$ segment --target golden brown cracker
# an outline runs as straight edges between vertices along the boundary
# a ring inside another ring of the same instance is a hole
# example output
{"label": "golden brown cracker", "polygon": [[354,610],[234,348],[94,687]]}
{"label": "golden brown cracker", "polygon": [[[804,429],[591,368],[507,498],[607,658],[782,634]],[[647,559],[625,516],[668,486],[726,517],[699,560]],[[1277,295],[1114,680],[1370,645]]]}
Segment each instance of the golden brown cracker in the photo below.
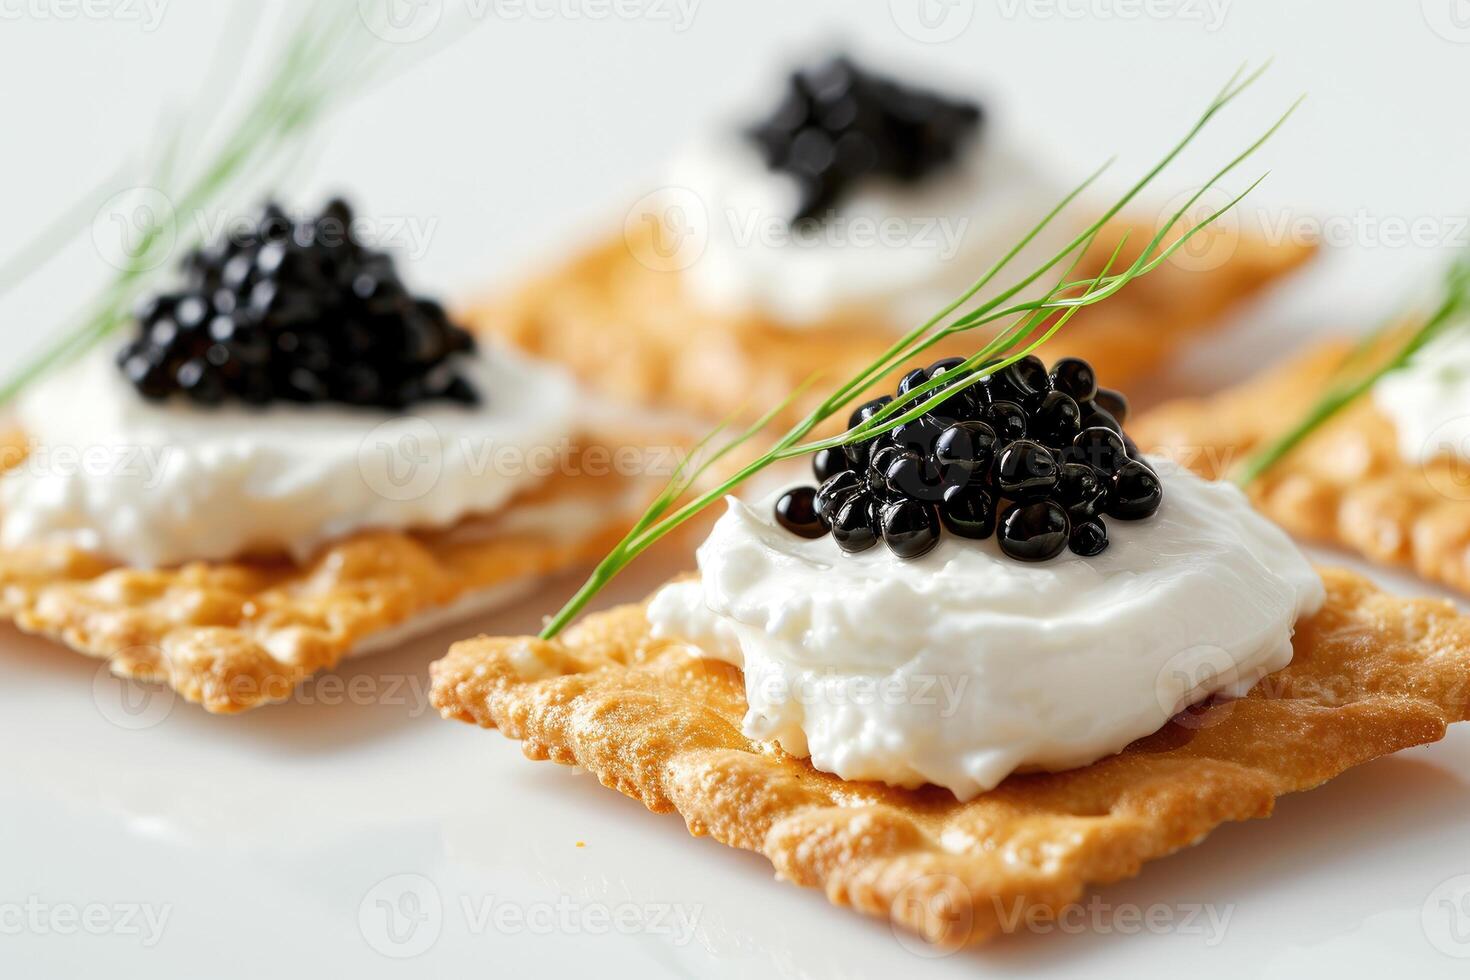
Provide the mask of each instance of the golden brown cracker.
{"label": "golden brown cracker", "polygon": [[1398,599],[1347,572],[1326,571],[1327,601],[1323,611],[1298,625],[1293,664],[1263,680],[1244,700],[1216,702],[1190,712],[1112,757],[1070,772],[1016,776],[965,804],[937,786],[913,791],[839,779],[741,733],[745,688],[738,668],[692,655],[685,642],[651,639],[643,605],[627,606],[589,617],[557,640],[482,637],[458,643],[432,669],[434,702],[445,716],[490,727],[520,741],[527,757],[578,765],[655,812],[678,811],[691,833],[764,854],[782,878],[823,889],[831,901],[899,924],[945,946],[980,942],[1039,915],[1056,915],[1091,886],[1133,876],[1148,861],[1197,842],[1222,822],[1268,816],[1277,796],[1313,787],[1353,766],[1406,747],[1439,740],[1447,724],[1467,717],[1466,677],[1470,677],[1470,623],[1445,602]]}

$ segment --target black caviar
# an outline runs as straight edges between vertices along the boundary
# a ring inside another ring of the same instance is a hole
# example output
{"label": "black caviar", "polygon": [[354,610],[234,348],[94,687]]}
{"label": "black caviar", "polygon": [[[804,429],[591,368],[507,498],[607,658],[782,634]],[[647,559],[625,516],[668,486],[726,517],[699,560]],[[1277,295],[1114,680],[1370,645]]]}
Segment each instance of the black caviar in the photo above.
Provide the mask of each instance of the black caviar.
{"label": "black caviar", "polygon": [[233,399],[257,406],[276,401],[332,402],[397,409],[432,399],[477,405],[481,394],[456,370],[455,357],[475,351],[474,337],[451,322],[439,303],[412,295],[397,276],[392,256],[365,246],[353,232],[353,214],[346,203],[334,199],[317,217],[294,221],[272,203],[244,229],[186,256],[182,289],[150,298],[137,313],[137,337],[120,350],[117,364],[127,379],[145,399],[163,399],[179,393],[198,404],[213,405]]}
{"label": "black caviar", "polygon": [[[1068,550],[1084,558],[1100,554],[1109,546],[1106,519],[1139,520],[1155,514],[1163,499],[1162,483],[1122,429],[1129,409],[1121,393],[1098,387],[1092,367],[1076,357],[1060,359],[1048,371],[1041,359],[1029,356],[957,391],[934,411],[876,438],[815,454],[813,467],[820,486],[796,488],[779,498],[775,517],[784,528],[805,538],[821,538],[829,530],[839,547],[850,554],[867,550],[881,540],[899,558],[917,558],[935,547],[942,533],[978,540],[996,534],[1001,551],[1019,561],[1047,561]],[[953,358],[907,373],[898,386],[901,394],[937,378],[962,382],[961,359]],[[894,399],[884,395],[860,406],[850,417],[849,428],[861,424]]]}
{"label": "black caviar", "polygon": [[907,85],[863,70],[847,57],[836,57],[818,66],[793,73],[781,102],[768,119],[746,131],[770,169],[788,175],[799,184],[799,205],[791,220],[815,219],[834,207],[852,186],[864,178],[877,177],[913,184],[952,162],[963,144],[980,129],[984,117],[978,105]]}

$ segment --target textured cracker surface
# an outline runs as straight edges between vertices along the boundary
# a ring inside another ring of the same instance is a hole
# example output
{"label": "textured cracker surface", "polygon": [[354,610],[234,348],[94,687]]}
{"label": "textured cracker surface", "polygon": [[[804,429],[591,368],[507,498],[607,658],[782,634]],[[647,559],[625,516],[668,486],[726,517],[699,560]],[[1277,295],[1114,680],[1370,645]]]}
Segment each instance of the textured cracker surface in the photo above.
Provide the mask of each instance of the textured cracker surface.
{"label": "textured cracker surface", "polygon": [[[1403,460],[1391,421],[1375,408],[1371,397],[1362,397],[1321,428],[1248,488],[1259,509],[1298,537],[1346,548],[1378,563],[1411,569],[1425,578],[1470,594],[1470,486],[1461,461],[1445,456],[1423,465]],[[1304,415],[1351,347],[1345,342],[1320,345],[1245,384],[1215,396],[1165,404],[1130,423],[1129,432],[1143,447],[1171,456],[1205,476],[1217,477]]]}
{"label": "textured cracker surface", "polygon": [[962,805],[940,788],[910,791],[840,780],[740,733],[745,704],[742,674],[729,664],[693,657],[681,642],[651,639],[643,606],[626,606],[589,618],[556,640],[482,637],[458,643],[433,668],[433,700],[445,716],[498,729],[521,742],[528,757],[584,766],[604,783],[660,812],[678,811],[692,833],[764,854],[784,879],[824,889],[831,901],[902,925],[946,946],[984,941],[1007,927],[1021,907],[1043,916],[1079,899],[1086,886],[1134,876],[1144,862],[1197,842],[1222,822],[1266,817],[1281,794],[1312,788],[1352,766],[1442,737],[1448,723],[1467,718],[1466,678],[1470,678],[1470,623],[1445,602],[1401,600],[1346,572],[1328,571],[1326,608],[1298,626],[1293,665],[1263,680],[1246,698],[1195,709],[1115,756],[1067,773],[1012,776],[994,790]]}
{"label": "textured cracker surface", "polygon": [[[330,544],[302,565],[284,558],[194,563],[154,570],[120,567],[75,548],[54,545],[0,551],[0,614],[23,630],[56,639],[72,649],[107,661],[115,674],[164,683],[212,712],[231,713],[286,698],[303,678],[334,665],[358,643],[477,591],[541,576],[600,557],[620,538],[633,517],[619,501],[631,490],[626,478],[611,476],[555,477],[512,501],[500,515],[470,520],[438,533],[367,532]],[[498,532],[497,521],[522,507],[583,498],[607,511],[605,526],[585,539],[554,541],[543,535]],[[648,479],[650,498],[665,477]]]}
{"label": "textured cracker surface", "polygon": [[[895,326],[861,310],[847,311],[827,322],[796,331],[753,315],[722,314],[697,307],[684,293],[679,272],[657,271],[637,259],[652,247],[649,242],[619,234],[500,300],[467,313],[477,329],[499,336],[537,356],[565,364],[586,383],[619,398],[650,405],[671,406],[716,419],[740,412],[753,416],[784,399],[817,371],[824,379],[805,400],[794,403],[782,421],[789,423],[806,414],[824,391],[872,362],[896,340]],[[1314,250],[1306,245],[1274,246],[1241,237],[1223,266],[1198,272],[1169,261],[1106,301],[1081,311],[1046,347],[1046,358],[1077,355],[1091,361],[1106,384],[1117,388],[1146,375],[1231,308],[1304,262]],[[974,353],[982,336],[978,333],[958,335],[935,347],[927,358]],[[1142,248],[1154,231],[1120,223],[1099,240],[1114,242],[1127,229],[1130,248]],[[1107,256],[1100,247],[1079,268],[1074,278],[1096,273]],[[645,224],[643,238],[651,240],[658,230]]]}

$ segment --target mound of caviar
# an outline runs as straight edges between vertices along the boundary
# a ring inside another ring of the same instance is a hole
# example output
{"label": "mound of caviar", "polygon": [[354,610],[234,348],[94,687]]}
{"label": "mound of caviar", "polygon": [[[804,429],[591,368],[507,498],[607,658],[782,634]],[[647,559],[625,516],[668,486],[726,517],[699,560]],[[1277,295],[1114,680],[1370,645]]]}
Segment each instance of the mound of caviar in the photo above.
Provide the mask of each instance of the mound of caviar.
{"label": "mound of caviar", "polygon": [[963,143],[979,130],[983,117],[979,105],[908,86],[863,70],[847,57],[837,57],[819,66],[792,74],[782,101],[770,117],[747,132],[771,170],[787,174],[798,183],[800,197],[793,221],[815,218],[834,207],[851,187],[867,177],[880,177],[913,184],[953,161]]}
{"label": "mound of caviar", "polygon": [[434,399],[477,405],[480,393],[456,371],[455,357],[476,349],[470,333],[451,323],[439,303],[411,295],[397,276],[391,256],[364,246],[353,233],[353,215],[346,203],[335,199],[317,217],[295,222],[273,203],[247,228],[231,234],[222,244],[198,249],[184,259],[182,289],[150,298],[137,313],[137,337],[119,351],[118,368],[143,397],[157,400],[180,394],[203,406],[236,400],[257,406],[279,401],[310,403],[331,402],[396,409]]}
{"label": "mound of caviar", "polygon": [[[1121,393],[1098,387],[1092,367],[1078,358],[1062,358],[1049,369],[1033,355],[961,389],[932,412],[878,437],[816,454],[813,467],[820,486],[796,488],[779,498],[775,518],[788,531],[806,538],[822,538],[829,530],[841,550],[856,554],[883,542],[899,558],[914,559],[933,549],[943,532],[975,540],[997,535],[1001,551],[1018,561],[1047,561],[1069,550],[1082,557],[1098,556],[1109,546],[1106,519],[1139,520],[1154,515],[1164,498],[1161,482],[1123,430],[1128,405]],[[959,357],[907,373],[898,386],[900,395],[934,379],[961,381]],[[886,395],[860,406],[848,421],[851,429],[893,400]]]}

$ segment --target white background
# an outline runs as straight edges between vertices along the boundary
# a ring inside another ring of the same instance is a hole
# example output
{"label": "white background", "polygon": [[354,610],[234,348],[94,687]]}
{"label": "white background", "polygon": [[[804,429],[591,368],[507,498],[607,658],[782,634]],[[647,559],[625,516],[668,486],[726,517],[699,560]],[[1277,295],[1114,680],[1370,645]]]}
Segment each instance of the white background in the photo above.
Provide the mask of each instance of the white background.
{"label": "white background", "polygon": [[[1470,870],[1470,737],[1367,765],[1313,793],[1283,801],[1271,822],[1223,828],[1203,845],[1100,892],[1104,931],[1020,937],[979,952],[925,962],[881,925],[826,906],[821,895],[774,882],[764,860],[688,837],[677,818],[652,816],[583,775],[526,761],[502,738],[439,721],[423,702],[424,665],[452,639],[478,628],[526,631],[575,584],[566,578],[515,615],[452,631],[344,670],[369,696],[316,685],[292,704],[223,720],[158,694],[138,703],[86,660],[8,632],[0,635],[0,969],[6,976],[143,975],[478,975],[721,976],[1064,975],[1074,973],[1223,976],[1462,976],[1470,953],[1470,911],[1441,908],[1435,887]],[[301,207],[346,189],[365,213],[415,222],[428,236],[410,271],[416,283],[461,298],[508,283],[561,250],[620,221],[627,203],[658,184],[661,161],[724,106],[741,101],[782,62],[843,40],[858,50],[974,82],[998,117],[1030,134],[1050,165],[1077,171],[1118,153],[1114,186],[1153,159],[1240,62],[1276,57],[1274,70],[1161,186],[1156,202],[1189,187],[1303,91],[1308,103],[1245,177],[1272,170],[1239,219],[1247,229],[1322,228],[1334,246],[1310,272],[1242,318],[1231,338],[1189,357],[1158,385],[1173,390],[1218,385],[1314,330],[1361,328],[1430,277],[1449,245],[1466,244],[1470,6],[1461,0],[1001,1],[929,5],[926,29],[911,2],[690,1],[625,5],[632,18],[567,0],[454,4],[420,45],[453,44],[335,116],[282,196]],[[138,178],[105,182],[155,147],[168,117],[190,107],[227,23],[224,4],[199,0],[0,0],[0,260],[21,248],[55,216]],[[109,269],[84,228],[71,247],[0,300],[0,364],[65,326]],[[156,945],[121,928],[62,936],[67,907],[142,905],[169,915]],[[562,928],[566,916],[657,906],[695,919],[694,935]],[[1205,903],[1230,920],[1219,942],[1197,929],[1123,936],[1117,911],[1160,905],[1176,918]],[[475,918],[501,902],[546,921],[520,930]],[[426,910],[417,931],[387,935],[381,899],[400,912]],[[684,557],[642,569],[620,592],[637,595]],[[15,928],[31,898],[48,910]]]}

